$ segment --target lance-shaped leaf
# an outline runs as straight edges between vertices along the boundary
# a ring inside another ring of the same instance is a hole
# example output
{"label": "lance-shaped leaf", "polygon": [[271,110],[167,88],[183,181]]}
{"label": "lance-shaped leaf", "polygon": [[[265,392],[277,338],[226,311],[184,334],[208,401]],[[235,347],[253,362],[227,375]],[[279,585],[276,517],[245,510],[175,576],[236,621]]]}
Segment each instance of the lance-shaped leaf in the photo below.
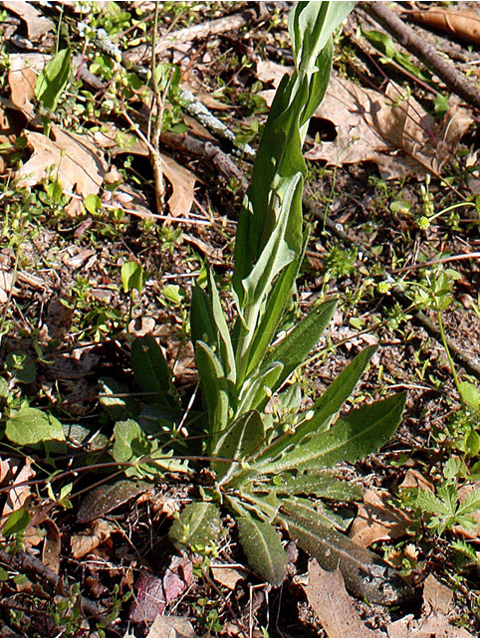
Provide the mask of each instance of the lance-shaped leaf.
{"label": "lance-shaped leaf", "polygon": [[302,249],[300,255],[286,267],[285,267],[276,281],[274,287],[268,295],[268,301],[260,322],[255,330],[255,336],[252,341],[249,353],[249,362],[245,372],[245,377],[251,375],[263,362],[269,346],[274,338],[285,310],[291,298],[291,294],[301,265],[305,254],[309,234],[307,230],[304,234]]}
{"label": "lance-shaped leaf", "polygon": [[245,382],[241,392],[237,414],[240,415],[245,412],[254,409],[263,410],[271,396],[271,392],[275,390],[278,386],[278,380],[282,373],[283,369],[283,364],[279,362],[274,362]]}
{"label": "lance-shaped leaf", "polygon": [[301,236],[299,246],[292,248],[285,238],[288,226],[295,210],[300,207],[303,179],[302,174],[298,173],[290,179],[282,181],[272,198],[280,200],[278,217],[264,248],[255,265],[247,277],[242,280],[242,296],[239,311],[241,315],[236,346],[236,366],[240,383],[243,379],[243,373],[248,366],[250,345],[255,337],[255,329],[261,321],[265,307],[266,297],[270,291],[276,276],[289,264],[297,258],[301,248]]}
{"label": "lance-shaped leaf", "polygon": [[285,500],[277,519],[278,523],[285,524],[291,537],[299,546],[317,559],[322,568],[332,571],[339,567],[347,586],[357,597],[376,603],[387,605],[397,604],[412,599],[414,593],[398,572],[385,563],[379,556],[355,544],[347,537],[326,524],[324,519],[314,510],[295,500]]}
{"label": "lance-shaped leaf", "polygon": [[322,396],[315,402],[311,410],[314,414],[309,420],[305,420],[297,426],[295,433],[281,436],[255,458],[259,461],[268,459],[273,461],[279,455],[284,455],[288,449],[303,442],[304,443],[315,434],[317,436],[323,431],[327,430],[333,417],[337,414],[345,402],[349,397],[377,348],[376,346],[370,346],[360,352],[329,386]]}
{"label": "lance-shaped leaf", "polygon": [[67,83],[70,72],[71,58],[71,50],[68,48],[59,51],[38,76],[35,87],[35,96],[43,105],[48,110],[53,111],[56,109],[62,93]]}
{"label": "lance-shaped leaf", "polygon": [[236,377],[235,360],[229,331],[212,271],[208,269],[208,295],[196,284],[192,292],[191,320],[192,340],[194,344],[199,340],[203,341],[216,351],[227,378],[235,383]]}
{"label": "lance-shaped leaf", "polygon": [[295,495],[314,495],[319,498],[325,498],[342,501],[356,501],[361,499],[363,494],[361,487],[350,482],[346,482],[339,479],[331,473],[327,471],[318,472],[306,472],[305,474],[289,478],[279,485],[278,490],[275,484],[269,487],[276,492],[277,496],[282,495],[290,496]]}
{"label": "lance-shaped leaf", "polygon": [[157,343],[154,337],[150,335],[146,335],[135,339],[132,345],[131,356],[131,364],[134,372],[135,380],[143,392],[147,394],[146,401],[150,404],[157,404],[164,407],[179,408],[179,404],[173,383],[173,375],[166,361],[161,348]]}
{"label": "lance-shaped leaf", "polygon": [[313,309],[271,352],[266,359],[266,364],[275,361],[281,362],[284,366],[282,373],[277,383],[277,387],[280,387],[283,383],[294,370],[304,362],[310,352],[315,346],[328,324],[335,310],[337,303],[335,299],[324,303]]}
{"label": "lance-shaped leaf", "polygon": [[300,472],[309,469],[330,468],[337,463],[343,461],[354,462],[377,450],[391,438],[400,421],[406,398],[406,393],[399,393],[388,398],[360,408],[351,412],[347,417],[338,419],[328,430],[312,436],[308,441],[300,445],[296,443],[292,446],[287,437],[284,441],[285,453],[281,454],[273,461],[255,462],[253,466],[260,474],[279,473],[292,469]]}
{"label": "lance-shaped leaf", "polygon": [[245,515],[236,518],[238,524],[240,541],[250,566],[256,574],[276,587],[281,586],[285,577],[286,569],[286,554],[283,548],[279,534],[271,524],[262,520],[245,511]]}
{"label": "lance-shaped leaf", "polygon": [[232,462],[222,461],[220,460],[212,463],[211,468],[216,473],[218,485],[228,480],[229,470],[233,474],[236,468],[240,466],[244,459],[262,443],[264,438],[264,428],[261,416],[257,411],[251,411],[240,416],[221,436],[212,455],[222,458],[229,458]]}
{"label": "lance-shaped leaf", "polygon": [[195,356],[201,384],[202,394],[207,409],[209,421],[209,434],[211,438],[209,445],[209,452],[215,451],[216,444],[227,425],[229,406],[228,382],[221,364],[215,354],[209,346],[202,341],[198,340],[196,344],[195,349]]}

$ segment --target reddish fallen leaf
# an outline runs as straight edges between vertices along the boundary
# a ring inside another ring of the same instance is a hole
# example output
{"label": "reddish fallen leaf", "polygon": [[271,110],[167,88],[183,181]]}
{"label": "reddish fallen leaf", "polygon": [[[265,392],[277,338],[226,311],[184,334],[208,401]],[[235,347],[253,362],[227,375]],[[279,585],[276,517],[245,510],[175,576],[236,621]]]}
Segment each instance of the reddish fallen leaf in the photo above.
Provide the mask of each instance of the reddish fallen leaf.
{"label": "reddish fallen leaf", "polygon": [[166,601],[164,592],[162,579],[147,571],[142,571],[136,583],[136,596],[131,608],[129,618],[131,622],[148,624],[154,622],[158,615],[163,614],[166,606]]}
{"label": "reddish fallen leaf", "polygon": [[432,28],[440,30],[457,38],[460,40],[478,45],[480,42],[480,18],[478,14],[475,10],[470,10],[460,11],[447,8],[437,7],[424,11],[420,11],[406,12],[415,22]]}
{"label": "reddish fallen leaf", "polygon": [[186,553],[181,556],[174,556],[162,579],[146,571],[142,571],[136,585],[137,594],[130,611],[130,621],[135,622],[151,623],[164,612],[166,606],[181,595],[189,586],[193,578],[193,567]]}

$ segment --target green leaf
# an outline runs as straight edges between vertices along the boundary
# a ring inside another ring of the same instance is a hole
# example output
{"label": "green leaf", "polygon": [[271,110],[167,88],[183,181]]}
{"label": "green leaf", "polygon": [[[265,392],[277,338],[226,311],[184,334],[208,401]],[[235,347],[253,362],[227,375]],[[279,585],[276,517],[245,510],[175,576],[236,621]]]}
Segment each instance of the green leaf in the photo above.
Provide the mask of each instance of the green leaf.
{"label": "green leaf", "polygon": [[337,301],[335,300],[325,302],[312,310],[272,351],[266,359],[266,364],[276,361],[281,362],[284,366],[282,373],[277,382],[277,388],[283,384],[283,383],[294,370],[303,363],[310,352],[315,346],[326,328],[335,310]]}
{"label": "green leaf", "polygon": [[43,71],[38,76],[35,87],[35,96],[42,105],[47,109],[51,111],[55,110],[69,78],[71,62],[71,50],[68,48],[59,51],[45,67]]}
{"label": "green leaf", "polygon": [[143,288],[143,269],[142,265],[134,261],[130,261],[123,264],[121,268],[121,275],[124,293],[128,293],[134,289],[141,293]]}
{"label": "green leaf", "polygon": [[460,383],[459,387],[459,391],[461,395],[463,402],[476,412],[479,412],[480,408],[480,392],[475,385],[465,381]]}
{"label": "green leaf", "polygon": [[307,230],[304,235],[301,254],[286,267],[281,273],[268,297],[268,301],[260,323],[255,330],[255,336],[252,341],[249,354],[249,362],[245,372],[245,377],[250,376],[257,368],[260,364],[264,364],[264,359],[267,353],[268,348],[274,338],[280,322],[291,297],[291,293],[293,289],[305,252],[309,235]]}
{"label": "green leaf", "polygon": [[101,210],[102,206],[102,200],[98,195],[94,194],[89,194],[84,200],[84,205],[86,209],[90,214],[94,215]]}
{"label": "green leaf", "polygon": [[99,400],[100,404],[112,420],[116,422],[128,418],[133,410],[135,404],[132,397],[129,393],[128,387],[110,377],[104,377],[99,379]]}
{"label": "green leaf", "polygon": [[211,548],[219,543],[223,534],[223,528],[219,510],[217,506],[211,503],[205,502],[192,502],[183,509],[178,518],[172,525],[169,532],[169,536],[172,541],[177,547],[181,546],[186,547],[196,552],[205,552],[206,549]]}
{"label": "green leaf", "polygon": [[19,533],[24,532],[32,519],[26,510],[21,508],[12,513],[8,518],[1,532],[4,538]]}
{"label": "green leaf", "polygon": [[143,392],[147,394],[146,401],[150,404],[157,404],[164,407],[179,408],[179,403],[175,394],[175,389],[172,381],[173,375],[167,363],[160,347],[153,336],[147,335],[135,339],[132,345],[131,358],[131,364],[134,372],[135,380]]}
{"label": "green leaf", "polygon": [[252,465],[260,474],[277,473],[291,469],[299,471],[316,468],[331,468],[337,463],[343,461],[354,462],[377,450],[390,439],[400,422],[406,398],[406,393],[399,393],[388,398],[360,408],[351,412],[347,417],[338,419],[327,431],[322,432],[318,435],[312,434],[311,438],[303,444],[293,443],[286,437],[283,442],[285,450],[276,460],[257,461]]}
{"label": "green leaf", "polygon": [[285,500],[281,510],[277,517],[277,522],[286,526],[292,539],[305,551],[316,558],[324,570],[332,571],[339,567],[347,586],[359,599],[366,599],[370,602],[388,605],[397,604],[411,599],[414,593],[398,572],[393,569],[378,556],[370,551],[355,544],[346,536],[325,524],[325,519],[313,509],[296,500]]}
{"label": "green leaf", "polygon": [[308,472],[297,477],[287,479],[279,487],[274,489],[277,494],[290,496],[295,495],[314,495],[319,498],[325,498],[342,501],[354,501],[361,500],[363,493],[361,487],[338,479],[331,473],[324,471],[322,472]]}
{"label": "green leaf", "polygon": [[263,442],[264,436],[264,428],[261,416],[257,411],[251,411],[240,416],[228,429],[220,438],[215,448],[213,455],[223,458],[229,458],[232,462],[222,461],[217,461],[212,463],[211,468],[216,473],[217,479],[217,484],[221,484],[229,479],[226,475],[229,471],[233,474],[238,467],[244,460],[249,455]]}
{"label": "green leaf", "polygon": [[239,404],[236,415],[240,415],[255,408],[262,412],[265,407],[272,394],[279,387],[278,380],[282,373],[283,369],[283,364],[279,362],[274,362],[245,382],[240,393]]}
{"label": "green leaf", "polygon": [[208,296],[196,283],[193,289],[192,295],[191,320],[192,340],[195,345],[198,340],[201,340],[214,349],[221,363],[227,378],[235,384],[236,378],[235,358],[229,331],[212,271],[208,268]]}
{"label": "green leaf", "polygon": [[58,453],[65,453],[67,448],[63,426],[55,417],[35,408],[22,408],[17,411],[12,411],[11,416],[7,419],[5,433],[9,440],[20,446],[28,446],[37,449],[46,448],[49,452]]}
{"label": "green leaf", "polygon": [[480,509],[480,490],[476,490],[471,492],[466,497],[459,505],[456,512],[457,517],[472,514]]}
{"label": "green leaf", "polygon": [[284,580],[286,572],[286,555],[279,534],[273,526],[246,512],[245,516],[236,517],[238,525],[240,541],[250,566],[256,574],[276,587],[280,587]]}
{"label": "green leaf", "polygon": [[201,384],[203,398],[206,405],[209,418],[209,435],[211,439],[209,446],[210,453],[215,450],[216,444],[227,425],[229,406],[228,382],[226,378],[222,367],[214,352],[204,342],[199,340],[196,344],[195,349],[196,362]]}
{"label": "green leaf", "polygon": [[5,360],[5,366],[7,369],[18,382],[25,384],[30,384],[34,382],[36,377],[36,367],[34,361],[29,354],[12,352],[8,354]]}
{"label": "green leaf", "polygon": [[133,477],[153,479],[162,475],[164,471],[188,473],[188,463],[173,459],[173,451],[165,452],[159,448],[157,441],[148,439],[137,422],[132,419],[115,423],[114,431],[114,442],[112,452],[113,457],[117,463],[131,463],[127,465],[121,465],[127,477]]}

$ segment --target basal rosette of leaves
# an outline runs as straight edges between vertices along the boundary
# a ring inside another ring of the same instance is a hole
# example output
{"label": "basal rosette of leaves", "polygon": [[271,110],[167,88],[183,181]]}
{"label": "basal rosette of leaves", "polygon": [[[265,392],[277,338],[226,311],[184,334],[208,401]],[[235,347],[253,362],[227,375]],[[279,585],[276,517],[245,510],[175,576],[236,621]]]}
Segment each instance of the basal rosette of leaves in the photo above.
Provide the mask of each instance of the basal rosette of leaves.
{"label": "basal rosette of leaves", "polygon": [[[214,486],[202,490],[203,501],[193,502],[185,508],[170,531],[173,542],[200,551],[210,548],[222,534],[219,506],[227,507],[237,519],[240,540],[249,564],[257,574],[277,587],[283,582],[286,570],[286,556],[278,530],[283,528],[300,547],[316,557],[325,569],[341,568],[348,587],[360,597],[389,605],[411,596],[411,590],[401,577],[375,554],[353,544],[343,532],[349,522],[322,504],[322,498],[353,502],[362,496],[359,487],[337,479],[333,467],[342,460],[352,463],[377,450],[389,440],[400,422],[406,394],[400,393],[340,416],[340,411],[376,350],[372,346],[359,353],[307,412],[303,411],[302,389],[298,383],[287,384],[292,373],[303,364],[325,330],[336,307],[335,299],[316,306],[289,333],[280,332],[305,252],[309,230],[304,230],[301,201],[306,169],[302,148],[310,119],[325,94],[331,71],[333,51],[332,34],[352,9],[355,2],[297,2],[289,17],[289,27],[296,67],[291,76],[285,76],[277,90],[263,134],[239,219],[235,247],[235,264],[231,290],[237,314],[232,327],[228,325],[211,269],[205,289],[197,284],[192,291],[191,331],[205,412],[190,412],[186,420],[172,382],[172,375],[153,337],[138,338],[133,344],[132,363],[138,385],[151,398],[135,421],[127,419],[129,407],[111,398],[122,390],[105,380],[105,407],[116,420],[114,458],[124,464],[133,463],[128,474],[150,479],[159,469],[187,473],[189,465],[176,459],[174,452],[192,456],[191,440],[183,436],[184,429],[202,436],[202,456],[210,461],[215,480]],[[264,412],[273,395],[276,399],[274,413]],[[164,438],[154,427],[163,424]],[[161,446],[167,438],[170,447]]]}

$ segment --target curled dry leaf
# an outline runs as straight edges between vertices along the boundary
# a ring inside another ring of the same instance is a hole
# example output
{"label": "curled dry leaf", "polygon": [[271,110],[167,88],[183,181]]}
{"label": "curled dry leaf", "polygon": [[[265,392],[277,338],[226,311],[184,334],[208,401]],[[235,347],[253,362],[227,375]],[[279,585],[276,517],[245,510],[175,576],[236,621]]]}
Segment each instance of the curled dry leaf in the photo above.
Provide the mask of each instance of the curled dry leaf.
{"label": "curled dry leaf", "polygon": [[480,42],[480,18],[478,11],[470,10],[460,11],[448,8],[436,7],[425,11],[419,11],[405,12],[405,14],[418,23],[444,32],[455,37],[460,40],[478,45]]}
{"label": "curled dry leaf", "polygon": [[122,480],[110,485],[102,485],[90,491],[83,500],[77,512],[77,523],[87,523],[103,516],[134,498],[151,489],[151,485],[147,482],[127,480]]}
{"label": "curled dry leaf", "polygon": [[371,490],[364,493],[363,503],[359,505],[358,513],[350,529],[350,536],[353,542],[365,548],[380,540],[394,539],[404,536],[411,521],[403,511],[388,505],[388,499],[391,495],[386,491],[379,491]]}
{"label": "curled dry leaf", "polygon": [[[91,136],[66,132],[52,124],[53,140],[38,132],[29,131],[25,132],[29,145],[34,149],[32,155],[16,175],[19,179],[19,186],[33,186],[39,183],[52,172],[53,176],[58,178],[66,192],[75,192],[83,197],[98,193],[102,185],[107,168],[107,164],[102,153]],[[74,200],[66,208],[67,212],[72,214]]]}
{"label": "curled dry leaf", "polygon": [[108,540],[113,532],[118,530],[118,527],[113,523],[109,521],[101,519],[98,519],[93,523],[91,532],[88,532],[72,536],[70,543],[72,554],[75,559],[80,559],[93,551],[98,547],[106,540]]}

